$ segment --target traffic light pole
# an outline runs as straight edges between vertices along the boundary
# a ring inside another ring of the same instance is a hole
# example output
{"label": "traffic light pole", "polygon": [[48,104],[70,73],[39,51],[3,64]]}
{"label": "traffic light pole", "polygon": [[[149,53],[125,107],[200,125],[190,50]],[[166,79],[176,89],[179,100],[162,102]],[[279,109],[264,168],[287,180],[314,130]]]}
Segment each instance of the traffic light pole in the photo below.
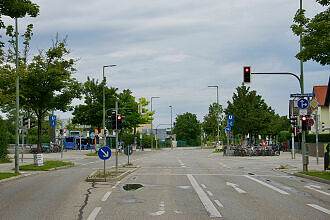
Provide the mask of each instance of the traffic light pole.
{"label": "traffic light pole", "polygon": [[116,171],[118,171],[118,134],[117,123],[118,107],[118,103],[116,100],[115,104],[116,116],[116,165],[115,163],[116,167]]}

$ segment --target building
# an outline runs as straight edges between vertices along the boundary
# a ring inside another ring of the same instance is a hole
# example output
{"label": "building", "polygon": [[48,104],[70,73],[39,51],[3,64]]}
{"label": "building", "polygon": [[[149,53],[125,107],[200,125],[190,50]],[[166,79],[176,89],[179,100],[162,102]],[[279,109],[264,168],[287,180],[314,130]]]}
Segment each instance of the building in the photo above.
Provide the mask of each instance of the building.
{"label": "building", "polygon": [[[330,116],[329,101],[330,89],[329,91],[330,83],[330,77],[329,80],[328,85],[318,86],[314,86],[313,89],[313,93],[315,94],[315,98],[318,102],[319,104],[317,108],[311,113],[314,117],[314,119],[316,119],[315,115],[319,116],[318,117],[319,132],[320,134],[325,133],[330,133]],[[316,133],[316,123],[314,123],[314,124],[311,128],[311,133]]]}

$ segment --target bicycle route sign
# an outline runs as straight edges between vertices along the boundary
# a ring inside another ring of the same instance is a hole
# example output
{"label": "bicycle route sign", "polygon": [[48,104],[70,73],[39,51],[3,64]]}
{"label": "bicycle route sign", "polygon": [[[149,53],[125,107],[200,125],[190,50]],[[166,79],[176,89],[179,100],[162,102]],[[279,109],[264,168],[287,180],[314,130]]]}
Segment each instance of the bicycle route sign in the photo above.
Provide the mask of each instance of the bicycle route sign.
{"label": "bicycle route sign", "polygon": [[98,155],[100,159],[105,160],[109,159],[111,156],[111,149],[108,147],[104,147],[106,146],[102,147],[98,150]]}

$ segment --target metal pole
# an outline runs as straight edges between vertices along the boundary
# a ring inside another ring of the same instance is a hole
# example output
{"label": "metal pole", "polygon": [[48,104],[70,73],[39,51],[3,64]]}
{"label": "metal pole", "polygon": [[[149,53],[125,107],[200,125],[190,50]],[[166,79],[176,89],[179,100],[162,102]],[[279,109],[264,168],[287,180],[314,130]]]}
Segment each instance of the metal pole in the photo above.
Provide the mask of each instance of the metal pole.
{"label": "metal pole", "polygon": [[[152,119],[151,122],[151,150],[153,147],[153,123],[152,125],[153,121]],[[152,101],[153,97],[151,97],[151,113],[152,111]]]}
{"label": "metal pole", "polygon": [[104,161],[104,179],[106,183],[106,171],[105,170],[106,170],[105,166],[106,168],[105,163],[105,159]]}
{"label": "metal pole", "polygon": [[117,122],[118,107],[118,103],[116,100],[115,104],[116,116],[116,171],[118,171],[118,137]]}
{"label": "metal pole", "polygon": [[21,161],[23,164],[23,156],[24,142],[24,125],[22,128],[22,147],[21,152],[22,150],[21,155]]}
{"label": "metal pole", "polygon": [[171,149],[173,149],[172,136],[172,105],[168,106],[171,108]]}
{"label": "metal pole", "polygon": [[294,141],[294,133],[292,133],[292,150],[291,148],[292,154],[292,159],[295,159],[295,151],[294,146],[295,148]]}
{"label": "metal pole", "polygon": [[15,32],[16,44],[15,48],[16,58],[16,75],[17,73],[16,80],[16,125],[15,134],[16,138],[15,149],[15,173],[19,173],[19,151],[18,147],[19,143],[19,85],[18,66],[19,66],[18,59],[18,29],[17,18],[15,18]]}
{"label": "metal pole", "polygon": [[318,114],[316,113],[318,113],[316,110],[315,114],[315,118],[316,134],[316,161],[318,166],[319,162],[319,154],[318,139],[318,131],[319,133],[318,129],[318,125],[319,127],[318,122]]}
{"label": "metal pole", "polygon": [[[217,110],[217,129],[218,133],[217,138],[217,147],[219,144],[219,113]],[[218,86],[216,86],[217,90],[217,107],[219,107],[219,98],[218,95],[219,97],[218,90]]]}
{"label": "metal pole", "polygon": [[106,81],[104,75],[104,70],[106,66],[103,66],[103,119],[102,124],[103,122],[102,126],[103,124],[103,140],[105,137],[105,130],[104,132],[105,128],[105,85]]}

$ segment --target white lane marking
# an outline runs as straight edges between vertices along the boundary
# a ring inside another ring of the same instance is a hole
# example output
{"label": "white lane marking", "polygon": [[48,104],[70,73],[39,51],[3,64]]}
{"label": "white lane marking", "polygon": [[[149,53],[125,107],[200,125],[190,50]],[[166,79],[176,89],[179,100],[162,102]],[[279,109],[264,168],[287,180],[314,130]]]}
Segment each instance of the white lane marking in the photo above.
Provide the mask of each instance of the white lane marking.
{"label": "white lane marking", "polygon": [[112,187],[113,189],[117,187],[119,185],[120,181],[116,181],[118,182]]}
{"label": "white lane marking", "polygon": [[213,193],[209,191],[206,192],[210,195],[208,196],[213,196]]}
{"label": "white lane marking", "polygon": [[242,193],[247,193],[247,192],[241,189],[237,186],[238,185],[233,183],[227,182],[226,181],[226,185],[229,186],[233,187],[237,192]]}
{"label": "white lane marking", "polygon": [[195,179],[191,174],[186,174],[193,187],[195,191],[199,197],[202,203],[206,209],[210,216],[211,217],[222,217],[220,213],[213,204],[206,194],[201,188]]}
{"label": "white lane marking", "polygon": [[223,207],[223,206],[219,200],[214,200],[214,201],[219,207]]}
{"label": "white lane marking", "polygon": [[161,201],[159,207],[159,211],[152,213],[149,214],[152,216],[159,216],[164,214],[165,212],[165,205],[164,201]]}
{"label": "white lane marking", "polygon": [[103,197],[101,201],[103,202],[106,201],[112,192],[110,191],[106,193]]}
{"label": "white lane marking", "polygon": [[230,169],[230,167],[225,164],[221,162],[219,162],[217,163],[225,168]]}
{"label": "white lane marking", "polygon": [[330,215],[330,210],[327,209],[322,207],[315,204],[306,204],[309,206],[314,208],[327,214]]}
{"label": "white lane marking", "polygon": [[179,164],[180,162],[181,167],[186,167],[183,162],[179,159],[178,160]]}
{"label": "white lane marking", "polygon": [[101,207],[96,207],[89,216],[87,220],[94,220],[101,209]]}
{"label": "white lane marking", "polygon": [[[307,188],[318,192],[328,196],[330,195],[330,193],[325,192],[318,189],[322,189],[321,188],[321,187],[316,185],[306,185],[305,187]],[[315,189],[316,187],[317,189]]]}
{"label": "white lane marking", "polygon": [[200,185],[205,189],[208,188],[203,184]]}
{"label": "white lane marking", "polygon": [[247,175],[243,175],[246,177],[265,186],[274,190],[284,195],[288,195],[290,194],[278,188],[264,182],[259,180]]}

